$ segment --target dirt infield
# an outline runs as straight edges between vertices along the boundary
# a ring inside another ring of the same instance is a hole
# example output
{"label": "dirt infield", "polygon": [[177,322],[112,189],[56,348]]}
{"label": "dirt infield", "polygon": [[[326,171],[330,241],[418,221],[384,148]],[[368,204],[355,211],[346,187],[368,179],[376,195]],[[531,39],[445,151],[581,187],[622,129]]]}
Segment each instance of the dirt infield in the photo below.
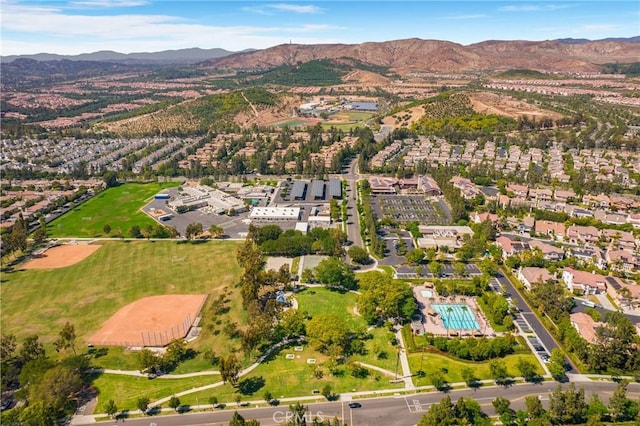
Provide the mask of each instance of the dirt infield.
{"label": "dirt infield", "polygon": [[81,261],[91,255],[101,247],[100,245],[61,245],[46,250],[43,254],[28,261],[19,267],[22,269],[41,269],[60,268],[72,265]]}
{"label": "dirt infield", "polygon": [[104,323],[101,329],[90,338],[88,343],[97,346],[125,346],[132,347],[155,346],[164,346],[175,339],[185,337],[207,298],[207,295],[164,295],[148,297],[140,299],[123,307]]}

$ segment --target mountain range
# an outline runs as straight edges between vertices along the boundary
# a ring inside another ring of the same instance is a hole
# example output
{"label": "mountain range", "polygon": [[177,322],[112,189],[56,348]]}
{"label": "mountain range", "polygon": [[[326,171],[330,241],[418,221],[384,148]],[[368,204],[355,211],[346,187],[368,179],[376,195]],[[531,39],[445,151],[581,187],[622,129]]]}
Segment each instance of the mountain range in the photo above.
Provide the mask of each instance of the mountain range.
{"label": "mountain range", "polygon": [[18,63],[27,59],[50,63],[71,61],[121,65],[188,65],[193,68],[204,69],[268,69],[284,65],[294,65],[315,60],[328,60],[336,62],[353,61],[389,69],[400,74],[423,71],[454,73],[458,72],[495,71],[514,69],[531,69],[550,72],[600,72],[604,63],[631,63],[640,62],[640,36],[630,38],[608,39],[593,41],[582,39],[564,39],[540,41],[526,41],[522,40],[506,41],[492,40],[466,45],[445,41],[414,38],[381,42],[369,42],[358,44],[320,44],[312,45],[284,44],[260,50],[251,49],[240,52],[232,52],[222,49],[192,49],[170,50],[152,53],[132,53],[128,54],[106,51],[71,56],[44,54],[2,57],[2,62],[6,64],[19,59]]}
{"label": "mountain range", "polygon": [[319,59],[333,60],[352,59],[367,64],[389,68],[401,74],[418,71],[443,72],[466,72],[522,68],[553,72],[598,72],[602,63],[628,63],[640,61],[640,41],[604,41],[569,43],[558,41],[487,41],[465,46],[453,42],[412,38],[383,42],[371,42],[359,44],[341,44],[305,45],[285,44],[262,50],[235,54],[206,61],[200,65],[216,68],[245,69],[266,69],[282,65],[293,65]]}
{"label": "mountain range", "polygon": [[[30,55],[18,55],[2,56],[1,61],[5,63],[11,62],[17,59],[31,59],[41,61],[64,60],[110,62],[128,64],[180,64],[193,63],[226,56],[235,53],[224,49],[216,48],[209,49],[193,48],[188,49],[170,50],[155,52],[142,52],[125,54],[113,51],[101,51],[76,55],[61,55],[49,53],[42,53]],[[243,52],[252,51],[251,48]]]}

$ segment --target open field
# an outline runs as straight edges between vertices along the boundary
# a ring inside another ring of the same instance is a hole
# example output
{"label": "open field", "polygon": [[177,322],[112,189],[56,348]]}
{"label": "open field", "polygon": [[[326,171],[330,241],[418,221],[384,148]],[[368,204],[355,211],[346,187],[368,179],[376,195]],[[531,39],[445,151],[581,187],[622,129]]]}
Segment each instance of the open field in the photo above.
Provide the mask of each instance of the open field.
{"label": "open field", "polygon": [[53,221],[47,227],[48,235],[52,237],[95,237],[104,236],[104,226],[108,224],[111,228],[112,237],[119,229],[125,237],[132,225],[137,225],[142,228],[147,225],[152,225],[156,223],[140,210],[153,195],[165,188],[178,186],[178,182],[167,182],[165,183],[148,183],[144,184],[130,183],[107,189],[93,198]]}
{"label": "open field", "polygon": [[[283,350],[271,360],[255,369],[251,374],[242,378],[241,382],[248,379],[248,383],[253,383],[257,389],[251,394],[242,394],[242,400],[261,400],[265,391],[270,391],[275,398],[313,395],[313,389],[321,390],[328,383],[336,393],[356,391],[385,389],[397,387],[401,388],[403,384],[395,384],[389,383],[389,377],[372,370],[366,379],[354,378],[347,372],[339,376],[331,376],[326,367],[319,367],[324,372],[324,376],[320,379],[315,378],[311,364],[307,364],[307,359],[312,358],[320,364],[327,358],[305,346],[303,352],[295,352],[292,348]],[[207,403],[209,396],[217,396],[220,402],[233,402],[235,394],[234,389],[228,384],[217,388],[203,391],[181,397],[181,401],[186,404]],[[285,354],[295,354],[296,359],[286,359]]]}
{"label": "open field", "polygon": [[[426,353],[414,353],[408,355],[411,370],[413,374],[422,369],[427,375],[427,377],[421,378],[414,377],[414,382],[417,386],[430,385],[428,374],[438,371],[442,371],[446,381],[450,383],[463,382],[461,371],[464,368],[471,368],[476,376],[478,380],[491,379],[490,369],[489,367],[490,361],[480,362],[476,362],[465,360],[458,360],[442,355],[425,352]],[[513,376],[521,376],[516,366],[519,360],[522,359],[529,361],[535,364],[540,375],[545,374],[536,358],[533,354],[514,354],[502,358],[509,374]]]}
{"label": "open field", "polygon": [[[228,316],[230,320],[242,324],[237,291],[233,286],[241,271],[235,260],[235,242],[213,241],[200,244],[191,244],[162,241],[154,242],[134,241],[130,242],[107,242],[93,255],[74,265],[64,268],[49,270],[33,270],[5,273],[2,277],[2,309],[1,318],[4,333],[14,333],[19,341],[29,334],[37,333],[52,353],[50,345],[65,322],[69,321],[75,326],[78,346],[83,345],[89,336],[98,330],[104,322],[123,306],[144,297],[165,294],[209,294],[209,301],[204,309],[205,313],[210,302],[224,292],[232,305]],[[229,348],[228,339],[203,331],[202,335],[193,343],[197,348],[210,347],[227,342],[224,346]],[[98,364],[107,368],[121,368],[117,357],[109,356],[95,360]],[[184,262],[172,263],[171,258],[184,258]],[[107,360],[113,361],[111,366],[102,363]],[[202,325],[206,327],[207,321],[205,317]]]}
{"label": "open field", "polygon": [[113,399],[120,410],[136,410],[136,402],[138,398],[147,397],[151,400],[151,406],[153,406],[153,401],[190,388],[204,386],[221,380],[219,376],[213,376],[209,375],[174,379],[157,378],[151,380],[146,377],[127,376],[123,375],[100,374],[92,383],[98,391],[98,403],[95,413],[104,413],[104,405],[109,399]]}
{"label": "open field", "polygon": [[102,246],[98,245],[78,244],[67,244],[51,248],[45,251],[42,255],[35,257],[20,265],[20,269],[28,270],[29,269],[41,269],[60,268],[73,265],[83,260],[98,250]]}
{"label": "open field", "polygon": [[354,315],[354,311],[357,295],[353,293],[341,293],[337,291],[331,291],[325,288],[318,287],[303,290],[295,296],[298,301],[300,311],[308,313],[309,316],[313,317],[320,314],[327,313],[333,313],[344,318],[351,329],[366,329],[366,322],[362,317]]}

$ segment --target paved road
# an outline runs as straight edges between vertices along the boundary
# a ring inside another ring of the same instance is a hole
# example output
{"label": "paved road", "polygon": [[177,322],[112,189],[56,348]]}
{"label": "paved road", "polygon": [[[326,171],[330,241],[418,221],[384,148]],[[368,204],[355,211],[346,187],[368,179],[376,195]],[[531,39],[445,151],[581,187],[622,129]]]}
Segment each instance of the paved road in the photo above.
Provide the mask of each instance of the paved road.
{"label": "paved road", "polygon": [[[532,311],[530,307],[527,305],[519,291],[515,287],[504,275],[500,274],[496,278],[505,289],[511,296],[516,307],[517,307],[521,314],[527,321],[537,336],[549,353],[555,348],[560,347],[555,340]],[[567,373],[578,373],[578,371],[567,357],[566,361],[570,367]]]}
{"label": "paved road", "polygon": [[[587,307],[581,304],[584,299],[574,298],[576,305],[573,309],[571,313],[580,312],[584,312]],[[622,313],[633,323],[640,323],[640,315],[634,315],[626,313]],[[595,309],[601,313],[603,318],[608,312],[612,312],[614,310],[606,309],[600,305],[596,305]]]}
{"label": "paved road", "polygon": [[347,173],[343,175],[343,176],[347,183],[347,194],[344,195],[347,197],[347,231],[348,239],[353,242],[353,245],[365,248],[360,232],[360,226],[359,217],[357,209],[357,189],[356,184],[359,175],[357,171],[359,156],[357,156],[349,163]]}
{"label": "paved road", "polygon": [[[362,406],[358,408],[350,409],[347,402],[341,401],[308,404],[309,415],[325,418],[338,418],[352,426],[396,426],[415,425],[428,409],[430,405],[439,402],[445,394],[438,392],[431,393],[402,395],[358,400]],[[511,407],[516,410],[524,408],[524,398],[530,395],[537,396],[543,401],[543,405],[548,406],[549,393],[556,388],[557,384],[552,382],[544,382],[540,384],[520,384],[506,388],[496,386],[479,388],[474,390],[468,388],[450,391],[449,394],[454,402],[461,397],[471,397],[477,400],[488,415],[496,415],[490,402],[498,396],[507,396],[512,402]],[[132,426],[182,426],[227,425],[231,418],[236,407],[230,406],[223,411],[212,411],[179,415],[158,416],[136,419],[127,419],[125,424]],[[283,424],[292,419],[286,404],[282,406],[263,408],[247,408],[238,410],[245,419],[258,419],[263,426]],[[596,393],[606,402],[616,388],[617,384],[609,382],[583,382],[576,386],[584,388],[588,400],[592,393]],[[632,399],[637,399],[640,394],[640,384],[634,382],[628,386],[627,396]]]}
{"label": "paved road", "polygon": [[374,139],[376,142],[380,142],[390,135],[391,134],[393,130],[393,126],[389,125],[382,125],[378,133],[374,134]]}

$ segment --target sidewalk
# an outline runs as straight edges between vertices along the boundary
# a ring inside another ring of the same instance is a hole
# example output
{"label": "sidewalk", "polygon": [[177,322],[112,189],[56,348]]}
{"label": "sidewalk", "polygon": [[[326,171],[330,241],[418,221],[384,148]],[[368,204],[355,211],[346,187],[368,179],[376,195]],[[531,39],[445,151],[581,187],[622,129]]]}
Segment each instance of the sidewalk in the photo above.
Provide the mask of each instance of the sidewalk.
{"label": "sidewalk", "polygon": [[402,328],[397,326],[396,331],[396,337],[399,347],[399,358],[402,369],[402,375],[400,378],[404,381],[406,390],[415,390],[416,388],[414,384],[412,379],[412,375],[404,343],[401,332]]}

